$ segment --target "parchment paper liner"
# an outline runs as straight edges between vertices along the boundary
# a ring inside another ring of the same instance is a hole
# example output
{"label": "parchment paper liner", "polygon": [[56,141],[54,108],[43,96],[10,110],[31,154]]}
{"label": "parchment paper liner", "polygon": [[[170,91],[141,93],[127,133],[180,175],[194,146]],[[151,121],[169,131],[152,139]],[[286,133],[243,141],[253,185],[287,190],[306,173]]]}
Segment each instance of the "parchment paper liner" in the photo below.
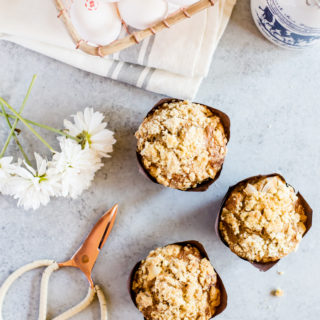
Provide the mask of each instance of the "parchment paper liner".
{"label": "parchment paper liner", "polygon": [[[217,284],[220,291],[220,304],[217,308],[216,306],[215,312],[212,318],[210,319],[212,319],[216,316],[221,313],[226,309],[227,305],[227,299],[228,301],[227,293],[223,284],[222,280],[216,270],[217,269],[214,269],[217,275]],[[194,240],[190,240],[188,241],[174,243],[171,245],[179,245],[183,246],[190,245],[198,249],[202,256],[202,257],[206,258],[210,261],[208,255],[203,246],[200,242]],[[131,272],[128,281],[128,288],[130,295],[131,298],[135,306],[137,307],[136,303],[135,294],[132,289],[132,285],[134,278],[134,276],[138,269],[141,263],[141,261],[139,261],[135,266]]]}
{"label": "parchment paper liner", "polygon": [[[261,179],[276,176],[280,177],[285,183],[289,186],[284,177],[277,173],[266,175],[259,175],[247,178],[230,187],[223,200],[218,214],[215,223],[215,230],[218,237],[225,246],[229,247],[220,232],[219,226],[222,210],[224,206],[226,201],[232,192],[239,184],[244,183],[252,179]],[[306,231],[303,236],[303,237],[307,234],[310,229],[312,225],[312,219],[313,211],[302,195],[298,191],[297,196],[305,211],[305,215],[307,216],[307,220],[305,224],[306,226]],[[276,265],[280,260],[275,261],[266,263],[258,262],[253,262],[245,259],[236,255],[240,258],[250,263],[255,267],[264,272],[267,271]]]}
{"label": "parchment paper liner", "polygon": [[[228,115],[219,110],[203,104],[195,102],[194,103],[202,105],[206,107],[215,115],[219,117],[224,128],[227,141],[227,145],[230,139],[230,128],[231,124]],[[223,168],[223,163],[221,167],[217,173],[214,179],[209,179],[203,182],[196,187],[185,190],[176,189],[176,190],[192,192],[199,192],[206,191],[210,185],[214,183],[219,177]],[[154,177],[149,174],[148,170],[145,169],[143,164],[141,155],[137,151],[136,153],[138,161],[139,171],[146,177],[150,179],[153,183],[159,184]],[[148,113],[145,118],[152,114],[165,103],[184,101],[185,100],[170,98],[166,98],[159,101]]]}

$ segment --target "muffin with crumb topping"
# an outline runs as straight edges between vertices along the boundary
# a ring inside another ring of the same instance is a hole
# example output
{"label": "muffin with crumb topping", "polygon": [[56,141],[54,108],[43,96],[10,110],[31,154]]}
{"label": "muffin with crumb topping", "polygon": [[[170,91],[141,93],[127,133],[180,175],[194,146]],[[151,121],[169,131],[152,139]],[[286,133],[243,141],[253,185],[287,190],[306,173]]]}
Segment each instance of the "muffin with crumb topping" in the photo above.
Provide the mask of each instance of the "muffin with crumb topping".
{"label": "muffin with crumb topping", "polygon": [[220,217],[219,228],[220,235],[232,251],[242,258],[252,262],[267,263],[276,261],[296,250],[302,238],[306,231],[306,224],[307,218],[304,207],[302,203],[292,187],[287,184],[281,176],[275,175],[271,176],[262,176],[251,178],[236,185],[227,198],[223,206]]}
{"label": "muffin with crumb topping", "polygon": [[141,160],[141,164],[148,173],[156,182],[165,186],[177,189],[184,190],[192,189],[197,187],[205,182],[214,180],[220,172],[227,152],[227,144],[229,136],[229,128],[225,128],[221,118],[213,109],[203,105],[185,101],[171,100],[160,105],[153,109],[148,115],[140,126],[135,135],[137,139],[137,152]]}
{"label": "muffin with crumb topping", "polygon": [[221,293],[218,287],[217,275],[209,261],[206,257],[203,257],[198,248],[190,245],[184,245],[174,244],[151,251],[147,258],[141,262],[138,268],[133,275],[133,280],[131,284],[131,289],[134,293],[135,301],[137,307],[143,314],[146,320],[178,320],[182,319],[197,320],[209,320],[215,315],[217,307],[220,305],[220,297]]}

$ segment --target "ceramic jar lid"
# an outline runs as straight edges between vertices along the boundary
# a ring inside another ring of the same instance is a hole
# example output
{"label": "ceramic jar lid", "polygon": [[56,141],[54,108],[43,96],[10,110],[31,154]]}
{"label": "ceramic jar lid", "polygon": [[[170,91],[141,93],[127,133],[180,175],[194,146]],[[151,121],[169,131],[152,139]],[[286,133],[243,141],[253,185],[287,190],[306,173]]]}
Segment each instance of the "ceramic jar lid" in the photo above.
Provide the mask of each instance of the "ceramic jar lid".
{"label": "ceramic jar lid", "polygon": [[297,49],[307,47],[320,42],[320,0],[251,0],[251,8],[253,17],[257,26],[266,38],[276,44],[288,48]]}

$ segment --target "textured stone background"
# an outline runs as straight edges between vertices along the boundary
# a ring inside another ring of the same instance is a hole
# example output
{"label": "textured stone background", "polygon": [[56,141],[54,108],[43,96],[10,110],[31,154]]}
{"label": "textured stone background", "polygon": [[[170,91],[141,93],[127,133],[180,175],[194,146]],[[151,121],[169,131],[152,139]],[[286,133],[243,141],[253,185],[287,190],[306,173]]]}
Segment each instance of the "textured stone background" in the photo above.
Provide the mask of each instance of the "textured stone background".
{"label": "textured stone background", "polygon": [[[143,319],[131,302],[127,290],[127,279],[130,269],[154,247],[182,240],[196,239],[204,244],[214,265],[223,279],[229,295],[229,307],[219,318],[223,320],[245,319],[250,320],[262,319],[319,320],[320,257],[319,248],[320,131],[319,85],[320,81],[320,48],[297,52],[286,51],[275,47],[264,40],[254,25],[249,12],[249,1],[239,1],[227,30],[214,57],[210,73],[201,88],[196,100],[223,110],[230,115],[232,122],[232,136],[222,177],[206,193],[185,193],[163,188],[148,181],[138,173],[136,165],[134,132],[148,110],[161,96],[80,71],[12,44],[0,41],[0,93],[14,105],[19,105],[33,73],[38,73],[38,78],[25,111],[25,116],[57,127],[62,126],[62,119],[87,106],[92,106],[104,112],[118,140],[112,158],[107,160],[104,167],[98,174],[91,188],[75,201],[60,199],[53,200],[50,205],[35,212],[26,212],[17,208],[14,200],[0,195],[0,283],[14,270],[22,265],[37,259],[50,258],[60,261],[68,258],[78,247],[84,237],[102,213],[116,202],[120,203],[120,212],[112,234],[101,254],[95,268],[93,277],[107,292],[110,319]],[[302,242],[299,251],[282,260],[275,268],[263,274],[235,256],[219,243],[213,229],[214,219],[223,196],[229,186],[248,176],[276,171],[283,174],[291,184],[301,191],[314,209],[314,227]],[[4,308],[4,319],[37,319],[40,272],[32,272],[18,281],[9,293]],[[87,292],[87,281],[75,270],[63,270],[53,275],[50,285],[49,311],[51,316],[56,315],[80,300]],[[24,142],[30,152],[34,150],[44,154],[44,149],[29,135],[25,135]],[[98,305],[94,305],[75,319],[99,319]],[[279,286],[285,291],[284,298],[273,298],[269,291]],[[8,129],[0,122],[0,140],[4,140]],[[55,137],[46,133],[42,133],[55,145]],[[282,277],[277,274],[277,270],[286,272]],[[10,153],[17,149],[12,145]]]}

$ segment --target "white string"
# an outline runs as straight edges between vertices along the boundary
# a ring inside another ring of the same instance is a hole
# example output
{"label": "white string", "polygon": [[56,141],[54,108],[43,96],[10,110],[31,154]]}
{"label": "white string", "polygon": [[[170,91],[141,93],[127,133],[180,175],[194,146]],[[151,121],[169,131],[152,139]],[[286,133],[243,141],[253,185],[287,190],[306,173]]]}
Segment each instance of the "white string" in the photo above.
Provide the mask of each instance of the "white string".
{"label": "white string", "polygon": [[90,287],[87,295],[84,299],[84,300],[79,303],[79,304],[75,306],[58,316],[51,320],[66,320],[72,317],[86,309],[92,302],[94,298],[96,293],[95,290]]}
{"label": "white string", "polygon": [[41,261],[36,261],[20,268],[10,275],[0,288],[0,320],[2,320],[2,313],[3,303],[6,295],[9,289],[14,282],[21,276],[25,273],[34,269],[41,267],[48,266],[54,263],[54,261],[50,260],[39,260]]}
{"label": "white string", "polygon": [[[48,289],[49,281],[51,274],[55,271],[59,269],[59,265],[55,261],[51,260],[39,260],[41,261],[36,261],[20,268],[10,275],[0,288],[0,320],[3,320],[2,313],[2,309],[4,300],[7,293],[12,284],[20,277],[25,273],[34,269],[41,267],[47,267],[44,271],[42,276],[41,283],[40,295],[39,314],[38,320],[47,320],[47,311]],[[100,306],[101,320],[107,320],[107,304],[106,299],[102,290],[97,284],[94,289],[90,287],[87,295],[80,303],[66,311],[60,315],[51,320],[67,320],[86,309],[92,302],[96,294],[97,294]]]}
{"label": "white string", "polygon": [[47,309],[48,293],[48,289],[49,279],[52,273],[57,270],[59,269],[59,265],[55,262],[49,266],[44,270],[41,281],[40,297],[39,308],[39,315],[38,320],[46,320],[47,318]]}
{"label": "white string", "polygon": [[107,302],[104,294],[101,288],[97,285],[95,287],[99,302],[100,306],[101,320],[106,320],[108,319],[107,314]]}

